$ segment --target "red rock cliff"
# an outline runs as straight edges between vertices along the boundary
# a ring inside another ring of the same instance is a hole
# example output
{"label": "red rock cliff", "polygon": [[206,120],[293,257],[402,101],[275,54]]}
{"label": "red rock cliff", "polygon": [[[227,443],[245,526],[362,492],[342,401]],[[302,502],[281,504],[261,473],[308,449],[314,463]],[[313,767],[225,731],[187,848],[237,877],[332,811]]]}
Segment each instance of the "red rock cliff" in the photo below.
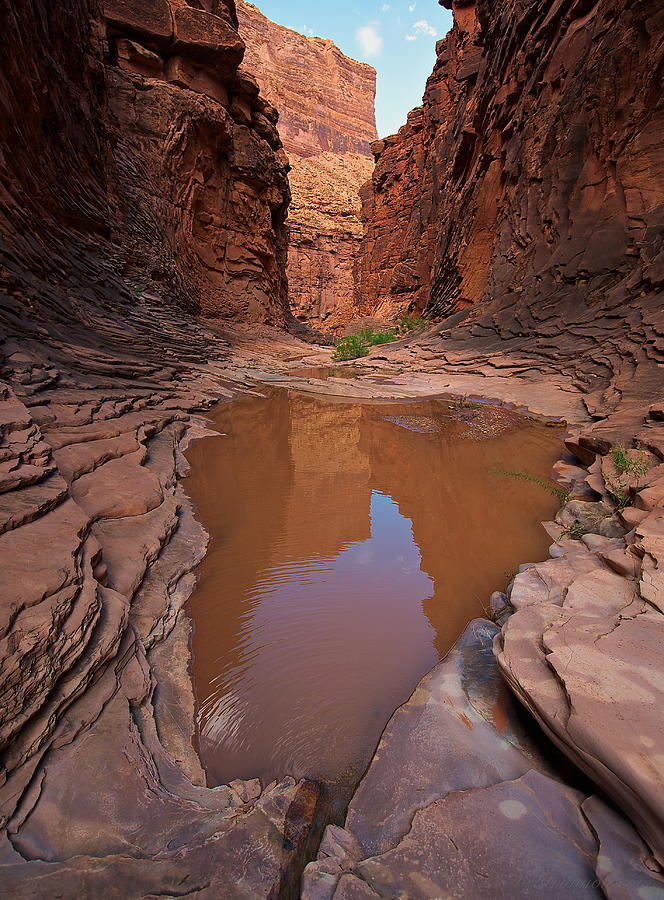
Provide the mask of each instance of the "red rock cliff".
{"label": "red rock cliff", "polygon": [[305,36],[270,21],[252,4],[239,0],[237,6],[240,33],[247,44],[245,63],[258,80],[266,97],[279,111],[279,132],[289,156],[310,157],[322,152],[345,153],[370,156],[370,143],[376,136],[374,106],[376,74],[372,67],[347,57],[329,40]]}
{"label": "red rock cliff", "polygon": [[237,5],[240,32],[247,45],[245,64],[256,76],[263,94],[279,111],[278,128],[292,167],[290,181],[293,197],[288,220],[290,235],[288,273],[291,310],[303,320],[329,328],[353,315],[355,307],[354,266],[361,236],[359,188],[370,178],[373,167],[369,144],[376,138],[374,107],[376,70],[345,56],[331,41],[307,37],[269,21],[256,7],[241,0]]}
{"label": "red rock cliff", "polygon": [[240,317],[287,322],[283,257],[288,190],[273,109],[260,98],[254,81],[236,71],[242,54],[232,3],[167,4],[156,0],[107,0],[104,17],[97,0],[0,0],[0,495],[0,895],[14,898],[175,896],[185,879],[190,895],[218,894],[217,885],[233,885],[232,894],[255,897],[293,894],[305,855],[310,855],[318,788],[310,782],[281,781],[278,792],[262,791],[260,783],[209,790],[192,745],[195,704],[189,669],[190,622],[182,609],[194,585],[193,573],[207,540],[178,481],[188,414],[224,396],[226,345],[184,307]]}
{"label": "red rock cliff", "polygon": [[231,2],[186,3],[182,0],[152,0],[148,3],[125,0],[105,0],[109,103],[116,140],[114,151],[121,197],[119,233],[130,261],[158,280],[179,282],[182,292],[206,314],[285,324],[288,319],[287,292],[284,270],[286,255],[285,216],[289,198],[284,157],[275,127],[276,113],[260,95],[256,81],[240,67],[245,47],[237,32],[235,4]]}
{"label": "red rock cliff", "polygon": [[664,112],[661,86],[663,7],[629,0],[550,0],[536,3],[510,2],[497,10],[486,0],[454,2],[455,28],[437,47],[437,61],[422,103],[397,135],[372,145],[378,163],[371,184],[362,192],[366,231],[359,268],[360,292],[369,308],[424,311],[441,317],[486,300],[501,309],[522,309],[524,318],[513,328],[537,331],[536,321],[545,308],[620,307],[628,297],[651,297],[662,284],[662,232]]}

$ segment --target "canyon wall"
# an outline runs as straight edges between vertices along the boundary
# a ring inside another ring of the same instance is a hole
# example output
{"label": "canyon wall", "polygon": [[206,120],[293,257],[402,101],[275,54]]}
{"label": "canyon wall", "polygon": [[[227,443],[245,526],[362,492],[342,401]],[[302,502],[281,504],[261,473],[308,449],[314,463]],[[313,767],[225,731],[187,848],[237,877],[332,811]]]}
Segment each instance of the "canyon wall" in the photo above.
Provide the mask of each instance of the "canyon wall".
{"label": "canyon wall", "polygon": [[443,317],[488,300],[515,319],[515,309],[531,310],[515,329],[536,330],[537,311],[553,306],[577,311],[593,305],[622,307],[627,299],[642,294],[649,299],[662,285],[662,170],[664,115],[662,88],[662,5],[629,0],[560,0],[532,3],[513,2],[497,11],[487,0],[454,0],[454,29],[437,46],[437,60],[420,108],[413,111],[400,133],[372,145],[377,164],[371,185],[363,191],[363,215],[367,231],[360,258],[359,281],[363,300],[374,309],[410,310]]}
{"label": "canyon wall", "polygon": [[[7,218],[2,232],[25,263],[23,270],[35,274],[46,262],[26,233],[27,221],[38,244],[61,238],[55,254],[71,263],[72,273],[81,268],[83,258],[71,248],[88,234],[102,235],[105,245],[93,241],[83,256],[103,260],[116,257],[115,270],[137,296],[150,289],[184,307],[207,314],[285,325],[289,320],[285,266],[287,251],[286,211],[290,197],[285,156],[275,126],[277,112],[260,96],[256,81],[238,68],[244,53],[233,2],[213,4],[215,12],[185,2],[108,0],[103,8],[92,2],[42,14],[31,5],[22,13],[6,10],[6,39],[5,94],[8,106],[2,120],[2,136],[8,150],[2,163],[6,173],[0,214]],[[67,55],[60,80],[53,82],[49,56],[57,50]],[[26,56],[19,51],[43,32],[47,41]],[[68,50],[54,44],[72,27]],[[45,91],[40,75],[50,83]]]}
{"label": "canyon wall", "polygon": [[111,127],[115,135],[114,154],[120,194],[118,236],[131,266],[149,273],[153,280],[179,283],[181,290],[203,314],[284,324],[288,321],[287,288],[284,271],[288,242],[284,224],[289,198],[285,158],[275,126],[276,112],[260,94],[254,77],[240,68],[245,46],[237,33],[235,3],[214,3],[215,14],[193,3],[153,1],[147,4],[125,0],[105,0],[108,63],[107,74]]}
{"label": "canyon wall", "polygon": [[263,94],[279,111],[278,129],[291,165],[290,182],[293,197],[288,216],[289,234],[288,280],[291,309],[297,317],[311,324],[331,329],[353,317],[356,306],[354,268],[362,234],[359,191],[374,169],[369,145],[376,137],[374,106],[376,74],[372,67],[346,57],[331,41],[305,36],[270,21],[254,6],[241,0],[237,4],[240,32],[247,45],[245,64],[258,80]]}
{"label": "canyon wall", "polygon": [[97,0],[0,0],[1,95],[0,130],[0,832],[0,894],[14,898],[174,896],[182,892],[218,897],[218,884],[228,885],[228,897],[275,896],[294,891],[319,797],[317,785],[286,779],[264,790],[258,782],[209,791],[194,747],[195,701],[189,670],[191,622],[184,610],[207,539],[178,480],[186,468],[183,442],[194,413],[229,395],[223,359],[228,349],[193,312],[287,324],[284,213],[288,199],[285,158],[274,126],[276,115],[248,74],[237,73],[244,48],[235,28],[234,4],[109,0],[102,9]]}

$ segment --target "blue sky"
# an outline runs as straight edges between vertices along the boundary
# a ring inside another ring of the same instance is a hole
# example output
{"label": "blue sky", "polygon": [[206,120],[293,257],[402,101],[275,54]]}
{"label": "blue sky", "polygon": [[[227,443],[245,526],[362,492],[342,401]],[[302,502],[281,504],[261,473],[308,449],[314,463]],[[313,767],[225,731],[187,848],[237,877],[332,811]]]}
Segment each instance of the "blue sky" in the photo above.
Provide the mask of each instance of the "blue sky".
{"label": "blue sky", "polygon": [[378,134],[384,136],[396,132],[405,121],[409,110],[420,104],[426,82],[435,61],[435,44],[451,27],[453,17],[434,0],[323,0],[306,3],[301,0],[251,0],[265,15],[274,21],[303,33],[331,39],[349,56],[370,63],[377,71],[377,88],[376,111]]}

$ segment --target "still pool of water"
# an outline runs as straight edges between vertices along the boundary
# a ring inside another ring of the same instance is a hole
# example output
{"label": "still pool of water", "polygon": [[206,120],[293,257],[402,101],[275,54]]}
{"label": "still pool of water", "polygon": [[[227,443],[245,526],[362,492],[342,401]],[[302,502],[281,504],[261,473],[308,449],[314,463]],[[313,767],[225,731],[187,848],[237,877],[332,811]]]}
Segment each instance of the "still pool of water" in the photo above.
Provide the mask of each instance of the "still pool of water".
{"label": "still pool of water", "polygon": [[212,416],[220,435],[196,442],[187,453],[193,469],[185,484],[212,539],[190,607],[195,624],[193,673],[199,703],[201,755],[211,784],[259,776],[266,781],[288,774],[319,779],[346,793],[362,775],[391,712],[407,699],[421,677],[445,654],[470,619],[480,614],[492,591],[503,588],[520,563],[546,557],[549,540],[539,523],[555,514],[556,501],[537,485],[507,477],[496,470],[525,471],[545,479],[562,446],[552,430],[497,409],[454,413],[446,401],[357,403],[272,389],[267,397],[245,396],[217,407]]}

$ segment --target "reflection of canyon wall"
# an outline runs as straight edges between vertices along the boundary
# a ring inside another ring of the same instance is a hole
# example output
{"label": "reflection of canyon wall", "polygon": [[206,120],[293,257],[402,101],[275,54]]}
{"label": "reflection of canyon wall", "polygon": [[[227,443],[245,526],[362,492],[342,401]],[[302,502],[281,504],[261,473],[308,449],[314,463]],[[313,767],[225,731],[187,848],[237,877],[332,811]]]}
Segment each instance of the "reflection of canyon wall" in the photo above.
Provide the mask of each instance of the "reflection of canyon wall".
{"label": "reflection of canyon wall", "polygon": [[373,166],[369,146],[376,137],[374,109],[375,71],[369,66],[346,57],[331,41],[306,37],[269,21],[253,6],[240,0],[237,7],[241,34],[247,45],[246,65],[258,79],[262,92],[279,111],[279,132],[293,168],[290,176],[293,200],[289,213],[290,243],[288,271],[291,309],[300,318],[315,324],[325,321],[327,328],[350,317],[355,306],[354,265],[361,236],[359,188],[370,177]]}
{"label": "reflection of canyon wall", "polygon": [[306,547],[324,556],[332,556],[349,543],[365,540],[371,535],[369,514],[371,497],[369,457],[360,444],[360,432],[367,413],[360,406],[331,403],[322,405],[304,394],[291,394],[291,420],[289,442],[295,474],[294,489],[286,504],[286,526],[292,552],[302,552],[297,549]]}
{"label": "reflection of canyon wall", "polygon": [[662,5],[603,0],[595,4],[570,0],[541,4],[507,3],[499,12],[486,0],[454,0],[455,29],[437,47],[437,62],[427,85],[423,106],[413,111],[399,134],[372,145],[377,163],[372,183],[363,193],[363,214],[367,227],[359,271],[362,296],[371,305],[443,315],[466,308],[486,298],[495,298],[496,314],[522,321],[511,330],[533,331],[552,305],[578,313],[587,305],[609,310],[643,294],[645,304],[662,285],[661,263],[664,138],[664,103],[661,89]]}
{"label": "reflection of canyon wall", "polygon": [[[244,398],[220,409],[218,424],[225,437],[219,439],[218,447],[226,462],[212,471],[200,465],[196,480],[205,484],[205,493],[200,502],[202,519],[219,517],[218,507],[222,505],[228,518],[228,538],[236,548],[245,548],[260,558],[260,564],[249,563],[242,571],[245,575],[288,559],[297,559],[313,554],[331,558],[348,543],[367,539],[370,535],[370,467],[367,452],[360,445],[359,434],[366,413],[360,406],[331,403],[322,404],[306,395],[280,391],[274,394],[268,404],[263,398]],[[247,472],[251,472],[252,490],[247,492]],[[237,550],[229,549],[233,559]]]}
{"label": "reflection of canyon wall", "polygon": [[[541,429],[515,429],[490,442],[469,439],[469,427],[448,420],[439,432],[420,434],[386,421],[379,412],[373,415],[365,439],[370,440],[372,488],[390,495],[397,502],[400,513],[412,522],[414,539],[422,558],[421,566],[435,581],[435,595],[424,603],[424,611],[437,632],[436,648],[441,656],[446,653],[473,615],[483,616],[485,604],[492,591],[502,589],[524,559],[537,558],[546,552],[549,540],[539,523],[556,512],[556,498],[547,497],[538,487],[488,472],[508,469],[518,455],[527,471],[546,476],[557,451],[554,441]],[[427,407],[419,405],[418,412],[438,414],[436,400]]]}
{"label": "reflection of canyon wall", "polygon": [[[371,500],[370,472],[368,451],[360,447],[360,430],[365,413],[362,407],[320,402],[306,396],[278,391],[270,399],[247,397],[221,407],[216,420],[223,437],[214,439],[225,464],[208,466],[210,448],[196,443],[189,452],[195,474],[188,484],[204,522],[223,522],[217,546],[213,546],[204,567],[205,577],[193,600],[199,620],[214,621],[220,596],[213,584],[223,584],[226,623],[243,622],[246,599],[270,568],[311,558],[331,559],[349,544],[369,539],[371,532],[370,512]],[[235,659],[243,643],[232,628],[195,635],[197,677],[204,684],[214,683],[216,662],[222,655]]]}

